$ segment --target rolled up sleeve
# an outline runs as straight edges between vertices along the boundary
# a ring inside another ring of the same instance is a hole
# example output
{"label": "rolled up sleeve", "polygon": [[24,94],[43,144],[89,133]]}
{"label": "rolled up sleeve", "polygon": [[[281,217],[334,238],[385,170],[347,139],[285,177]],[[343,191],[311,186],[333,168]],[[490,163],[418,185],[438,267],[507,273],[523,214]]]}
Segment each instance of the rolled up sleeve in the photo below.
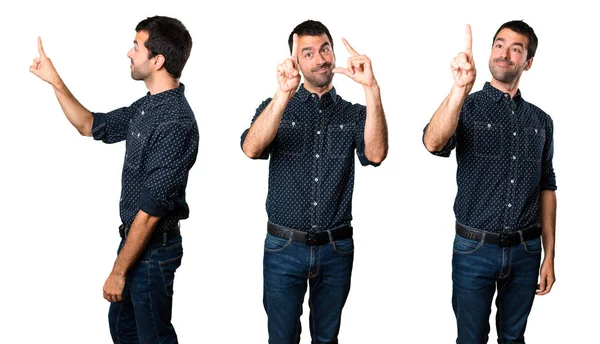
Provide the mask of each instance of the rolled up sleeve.
{"label": "rolled up sleeve", "polygon": [[360,107],[356,113],[357,117],[355,121],[356,130],[355,135],[355,140],[356,154],[362,166],[367,166],[371,165],[376,167],[380,165],[380,163],[375,163],[369,160],[368,159],[365,154],[365,149],[364,134],[366,119],[366,112],[367,110],[365,106],[357,104],[352,106]]}
{"label": "rolled up sleeve", "polygon": [[553,167],[553,153],[554,149],[553,144],[553,123],[552,119],[548,115],[548,120],[546,126],[546,138],[543,151],[542,158],[542,174],[540,184],[540,191],[547,190],[555,190],[557,189],[555,173]]}
{"label": "rolled up sleeve", "polygon": [[124,140],[127,136],[128,126],[135,110],[134,106],[124,107],[106,113],[101,113],[93,112],[92,114],[94,118],[92,128],[92,135],[95,140],[100,140],[105,143],[115,143]]}
{"label": "rolled up sleeve", "polygon": [[145,178],[139,200],[139,208],[150,215],[157,216],[162,216],[173,210],[178,202],[185,202],[185,187],[187,183],[189,171],[195,162],[197,156],[199,140],[196,129],[196,123],[192,121],[173,121],[161,124],[157,127],[149,144],[148,157],[145,169]]}

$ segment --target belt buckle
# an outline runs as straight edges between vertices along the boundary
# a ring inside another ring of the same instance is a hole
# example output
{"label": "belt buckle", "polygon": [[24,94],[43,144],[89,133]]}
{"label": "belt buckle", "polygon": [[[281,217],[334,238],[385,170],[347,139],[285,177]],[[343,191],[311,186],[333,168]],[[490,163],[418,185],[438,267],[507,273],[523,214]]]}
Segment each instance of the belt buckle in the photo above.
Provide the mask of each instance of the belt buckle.
{"label": "belt buckle", "polygon": [[500,233],[499,236],[499,246],[502,247],[508,247],[513,245],[512,235],[511,234],[513,233]]}
{"label": "belt buckle", "polygon": [[317,237],[318,239],[317,233],[313,232],[306,232],[305,239],[305,244],[308,246],[313,246],[318,245],[317,241]]}

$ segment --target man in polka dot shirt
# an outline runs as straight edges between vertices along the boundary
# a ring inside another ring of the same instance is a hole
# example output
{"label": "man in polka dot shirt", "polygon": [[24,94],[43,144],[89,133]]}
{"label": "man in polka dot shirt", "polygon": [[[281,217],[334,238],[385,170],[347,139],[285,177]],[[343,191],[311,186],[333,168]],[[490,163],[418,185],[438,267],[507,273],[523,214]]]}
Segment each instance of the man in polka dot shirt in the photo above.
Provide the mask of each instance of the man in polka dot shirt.
{"label": "man in polka dot shirt", "polygon": [[171,322],[174,271],[180,266],[183,253],[178,221],[189,216],[189,208],[185,199],[185,190],[189,171],[193,165],[197,156],[199,135],[194,115],[184,95],[184,85],[179,82],[182,70],[191,52],[192,42],[189,32],[178,19],[157,16],[143,20],[137,25],[134,45],[127,55],[131,61],[131,75],[134,80],[144,80],[149,94],[130,105],[107,113],[92,113],[82,106],[67,88],[43,50],[41,39],[38,38],[39,57],[35,59],[30,71],[51,85],[68,120],[83,135],[108,143],[126,140],[126,151],[122,177],[120,212],[123,223],[119,229],[122,239],[116,261],[103,289],[104,298],[110,302],[109,323],[114,343],[177,343],[177,337]]}
{"label": "man in polka dot shirt", "polygon": [[[353,189],[355,151],[362,165],[378,165],[385,159],[387,152],[387,128],[378,85],[372,71],[370,58],[356,52],[345,39],[341,39],[350,54],[347,68],[336,68],[333,41],[328,30],[322,23],[309,20],[298,25],[289,36],[290,57],[277,67],[278,87],[274,97],[268,99],[259,106],[249,129],[243,133],[241,143],[244,154],[253,159],[270,159],[269,190],[267,201],[268,231],[264,249],[264,304],[268,317],[269,343],[298,343],[300,336],[300,317],[308,280],[310,286],[310,331],[314,343],[335,343],[339,332],[342,309],[349,292],[353,258],[351,202]],[[334,73],[341,73],[362,85],[365,92],[367,105],[351,104],[338,96],[332,82]],[[300,85],[301,73],[304,77],[304,84]]]}
{"label": "man in polka dot shirt", "polygon": [[[458,190],[454,206],[456,218],[456,232],[452,265],[453,291],[452,302],[457,321],[458,334],[457,343],[486,343],[488,339],[491,304],[497,287],[498,293],[496,299],[497,310],[496,323],[499,343],[523,343],[526,324],[535,295],[545,295],[550,291],[555,280],[554,265],[556,202],[556,182],[552,164],[553,152],[553,124],[551,118],[540,109],[524,100],[518,87],[522,72],[531,69],[538,41],[533,29],[522,21],[511,21],[502,25],[494,37],[489,63],[492,80],[486,83],[483,90],[469,95],[474,83],[476,74],[470,26],[466,27],[466,48],[450,63],[455,85],[433,116],[424,133],[423,140],[427,149],[435,155],[448,157],[452,149],[457,148],[457,174]],[[544,258],[540,268],[543,241]]]}

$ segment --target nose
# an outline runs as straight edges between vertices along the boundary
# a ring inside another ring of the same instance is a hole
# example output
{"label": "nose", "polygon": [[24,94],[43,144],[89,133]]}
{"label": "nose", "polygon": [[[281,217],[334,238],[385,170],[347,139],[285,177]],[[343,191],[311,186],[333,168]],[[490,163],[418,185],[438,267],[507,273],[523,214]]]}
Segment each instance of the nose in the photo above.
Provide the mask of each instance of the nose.
{"label": "nose", "polygon": [[505,48],[501,49],[500,53],[500,57],[504,59],[509,59],[509,47],[503,47]]}
{"label": "nose", "polygon": [[317,56],[317,64],[321,65],[322,64],[326,61],[322,53],[318,53]]}
{"label": "nose", "polygon": [[133,58],[131,56],[133,49],[134,48],[130,49],[127,53],[127,57],[131,59]]}

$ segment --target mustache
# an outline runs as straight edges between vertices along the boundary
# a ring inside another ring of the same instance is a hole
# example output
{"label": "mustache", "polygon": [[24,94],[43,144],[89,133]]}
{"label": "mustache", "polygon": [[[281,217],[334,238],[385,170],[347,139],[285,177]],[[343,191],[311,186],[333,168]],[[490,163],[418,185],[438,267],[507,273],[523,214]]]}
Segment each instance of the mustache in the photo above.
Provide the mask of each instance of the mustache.
{"label": "mustache", "polygon": [[312,69],[311,68],[311,72],[315,72],[323,68],[328,68],[328,70],[331,66],[331,63],[327,62],[325,62],[322,64],[317,66]]}
{"label": "mustache", "polygon": [[514,65],[514,62],[511,61],[507,59],[501,58],[496,58],[492,60],[496,63],[501,62],[502,62],[506,63],[510,65]]}

